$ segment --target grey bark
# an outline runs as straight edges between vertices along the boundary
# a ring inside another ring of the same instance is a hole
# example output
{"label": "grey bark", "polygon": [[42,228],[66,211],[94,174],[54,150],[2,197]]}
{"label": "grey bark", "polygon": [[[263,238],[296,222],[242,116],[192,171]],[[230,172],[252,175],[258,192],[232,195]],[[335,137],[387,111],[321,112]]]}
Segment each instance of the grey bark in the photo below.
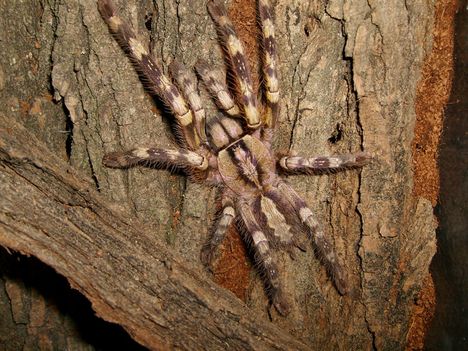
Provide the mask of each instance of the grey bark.
{"label": "grey bark", "polygon": [[[269,326],[268,318],[278,327],[315,348],[335,350],[364,349],[392,350],[404,348],[413,299],[419,291],[435,249],[434,219],[429,201],[412,196],[411,145],[415,118],[414,105],[416,87],[424,57],[430,49],[434,3],[425,1],[388,1],[380,3],[362,0],[344,1],[279,1],[274,2],[280,61],[281,119],[275,143],[278,150],[289,150],[305,155],[350,152],[363,149],[376,154],[375,161],[361,172],[354,171],[317,177],[292,177],[288,180],[304,197],[326,229],[351,277],[353,292],[348,296],[340,297],[327,278],[323,267],[310,250],[292,261],[285,255],[280,263],[293,309],[290,317],[282,318],[269,308],[261,280],[254,274],[244,312]],[[102,167],[101,158],[107,152],[142,145],[168,146],[172,144],[168,129],[158,108],[146,94],[130,64],[109,34],[96,9],[94,0],[32,3],[31,8],[10,12],[10,20],[25,18],[26,26],[15,26],[3,18],[9,52],[1,58],[3,82],[1,112],[20,121],[55,153],[66,160],[66,120],[60,110],[61,105],[69,121],[69,162],[74,169],[88,176],[102,195],[145,226],[144,233],[152,232],[151,244],[164,249],[184,267],[191,265],[194,271],[202,271],[198,257],[215,212],[215,191],[189,182],[182,176],[151,169],[112,170]],[[150,42],[153,53],[166,66],[175,56],[191,67],[198,58],[207,58],[221,66],[222,60],[214,29],[203,1],[119,2],[122,15],[130,21],[144,42]],[[57,104],[41,99],[40,117],[32,107],[43,91],[51,91]],[[38,74],[29,74],[31,67],[23,61],[30,51],[39,68]],[[210,276],[201,273],[196,283],[209,285]],[[67,275],[67,270],[53,267],[75,284],[78,277]],[[26,98],[31,102],[23,116],[20,100]],[[152,13],[152,31],[145,28],[145,17]],[[159,265],[149,257],[138,256],[150,266]],[[1,245],[14,248],[14,244],[3,241]],[[183,330],[187,316],[180,316]],[[82,263],[87,257],[72,257]],[[6,201],[1,199],[2,215]],[[110,271],[108,279],[117,279]]]}

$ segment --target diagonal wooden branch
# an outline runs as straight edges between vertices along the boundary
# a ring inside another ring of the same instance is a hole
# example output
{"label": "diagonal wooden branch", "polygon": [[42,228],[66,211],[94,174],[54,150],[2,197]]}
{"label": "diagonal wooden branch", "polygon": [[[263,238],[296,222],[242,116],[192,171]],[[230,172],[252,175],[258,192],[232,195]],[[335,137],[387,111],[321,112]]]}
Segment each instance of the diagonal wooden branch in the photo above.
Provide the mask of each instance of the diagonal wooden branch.
{"label": "diagonal wooden branch", "polygon": [[306,350],[306,346],[267,321],[260,321],[233,295],[217,286],[208,279],[204,279],[202,273],[185,265],[136,220],[120,209],[106,202],[88,181],[63,161],[55,156],[37,139],[22,126],[0,114],[0,241],[0,245],[37,258],[67,278],[71,285],[89,299],[96,313],[105,320],[117,323],[124,327],[136,341],[151,349],[287,349]]}

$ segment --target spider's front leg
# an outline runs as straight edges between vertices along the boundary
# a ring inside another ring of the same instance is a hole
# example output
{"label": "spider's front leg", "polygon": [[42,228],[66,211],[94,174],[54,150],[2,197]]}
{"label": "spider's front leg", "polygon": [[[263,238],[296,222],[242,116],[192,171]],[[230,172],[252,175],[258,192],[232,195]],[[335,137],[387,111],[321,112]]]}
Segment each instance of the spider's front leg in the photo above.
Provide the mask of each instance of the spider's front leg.
{"label": "spider's front leg", "polygon": [[302,157],[300,156],[289,156],[281,157],[278,163],[283,170],[292,173],[302,173],[326,171],[338,170],[350,168],[355,168],[364,166],[372,161],[372,156],[366,152],[359,152],[354,154],[347,154],[331,156]]}
{"label": "spider's front leg", "polygon": [[225,79],[221,78],[222,73],[216,70],[211,69],[207,63],[203,60],[199,60],[196,65],[195,68],[201,79],[219,108],[224,111],[229,115],[234,117],[239,115],[240,111],[231,94],[225,82]]}
{"label": "spider's front leg", "polygon": [[231,71],[237,91],[237,97],[248,127],[252,129],[258,128],[261,124],[257,106],[257,96],[252,87],[252,80],[250,71],[247,60],[245,55],[243,46],[237,35],[233,25],[227,14],[225,7],[220,1],[210,1],[208,4],[208,10],[215,23],[222,43],[225,50],[227,60],[230,64]]}
{"label": "spider's front leg", "polygon": [[106,22],[110,30],[122,48],[130,58],[136,70],[140,75],[147,89],[154,95],[160,98],[165,105],[170,109],[176,120],[181,133],[179,142],[189,149],[194,150],[198,149],[200,145],[200,139],[204,139],[204,130],[195,127],[194,114],[187,102],[179,90],[163,72],[157,61],[152,57],[138,40],[135,34],[128,24],[120,18],[112,1],[108,0],[98,0],[98,7],[103,18]]}
{"label": "spider's front leg", "polygon": [[207,141],[205,130],[206,115],[202,103],[201,99],[197,91],[197,83],[193,73],[189,73],[185,66],[178,61],[174,61],[169,68],[172,75],[175,79],[179,87],[187,100],[190,107],[194,114],[195,120],[195,128],[200,138],[202,143],[206,143]]}
{"label": "spider's front leg", "polygon": [[[268,0],[258,0],[258,10],[261,27],[262,36],[261,37],[262,59],[263,85],[265,91],[264,96],[266,108],[263,116],[265,128],[272,130],[275,128],[279,113],[279,85],[277,75],[277,52],[274,28],[273,13],[271,6]],[[267,137],[271,139],[272,135],[271,134]]]}
{"label": "spider's front leg", "polygon": [[189,150],[182,149],[176,150],[157,148],[154,147],[146,148],[139,147],[128,151],[118,152],[114,152],[106,154],[103,159],[103,164],[108,167],[113,168],[126,168],[141,164],[152,164],[157,166],[181,168],[191,168],[199,170],[206,170],[208,167],[208,162],[205,157]]}

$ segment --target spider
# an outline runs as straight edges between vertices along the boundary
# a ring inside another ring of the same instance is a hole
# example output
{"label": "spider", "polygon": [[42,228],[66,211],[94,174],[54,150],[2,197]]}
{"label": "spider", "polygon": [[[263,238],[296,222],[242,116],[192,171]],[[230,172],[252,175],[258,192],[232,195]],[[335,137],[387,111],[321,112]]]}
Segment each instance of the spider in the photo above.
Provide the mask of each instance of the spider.
{"label": "spider", "polygon": [[290,309],[276,263],[275,250],[284,249],[292,253],[294,247],[305,249],[299,238],[299,233],[305,233],[312,239],[317,255],[324,263],[339,293],[346,294],[348,287],[346,274],[336,255],[332,246],[306,203],[280,175],[299,173],[308,174],[363,166],[371,160],[371,156],[364,152],[333,156],[304,157],[291,155],[275,156],[271,145],[280,112],[279,105],[280,92],[277,75],[278,63],[272,11],[268,0],[258,0],[257,12],[261,29],[260,42],[262,50],[263,94],[260,100],[253,88],[252,80],[244,49],[224,6],[220,1],[209,1],[207,7],[216,27],[224,53],[228,71],[233,81],[232,87],[226,83],[226,74],[219,74],[202,60],[195,65],[195,71],[219,108],[217,115],[206,121],[205,111],[197,90],[197,78],[178,61],[171,64],[169,70],[173,80],[164,73],[159,63],[146,50],[128,24],[119,17],[115,7],[110,0],[99,0],[98,7],[111,32],[130,59],[150,92],[165,104],[175,119],[175,134],[178,148],[139,147],[131,150],[106,154],[103,159],[103,165],[113,168],[125,168],[147,163],[182,169],[195,181],[203,182],[219,189],[222,207],[209,240],[201,252],[201,260],[207,267],[211,265],[218,246],[223,240],[229,226],[236,222],[245,241],[250,244],[255,254],[255,259],[265,278],[265,283],[272,303],[280,314],[287,315]]}

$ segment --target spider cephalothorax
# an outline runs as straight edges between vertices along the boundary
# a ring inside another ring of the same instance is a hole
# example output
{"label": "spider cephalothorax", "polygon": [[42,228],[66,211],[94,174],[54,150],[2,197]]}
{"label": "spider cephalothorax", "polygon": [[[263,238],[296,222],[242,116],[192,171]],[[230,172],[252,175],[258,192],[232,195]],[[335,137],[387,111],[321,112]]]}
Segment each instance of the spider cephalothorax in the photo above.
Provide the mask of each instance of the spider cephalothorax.
{"label": "spider cephalothorax", "polygon": [[220,115],[210,118],[205,127],[205,111],[198,93],[195,76],[178,63],[171,64],[170,69],[174,82],[166,76],[157,62],[140,43],[131,29],[118,15],[110,0],[99,0],[99,9],[110,29],[131,59],[135,67],[146,83],[148,90],[164,102],[175,118],[179,148],[171,150],[154,147],[143,147],[124,152],[114,152],[106,155],[103,161],[106,166],[123,168],[147,162],[181,168],[194,179],[220,188],[223,209],[208,243],[202,250],[202,262],[210,264],[217,247],[224,237],[228,227],[236,219],[246,242],[253,246],[257,262],[263,271],[273,304],[281,314],[286,315],[290,308],[284,295],[275,260],[274,250],[281,248],[291,251],[294,246],[302,246],[297,237],[299,233],[306,233],[312,238],[316,251],[325,264],[339,292],[343,295],[347,290],[347,277],[330,243],[306,203],[278,174],[277,170],[281,168],[282,173],[306,173],[362,166],[370,160],[369,154],[361,152],[348,155],[312,157],[288,156],[276,158],[270,146],[279,113],[279,86],[277,76],[277,54],[271,6],[267,0],[258,0],[258,14],[261,31],[263,86],[263,100],[259,101],[252,87],[252,80],[242,44],[239,40],[223,5],[217,1],[209,1],[208,9],[216,25],[234,83],[234,89],[228,88],[224,79],[205,63],[200,61],[196,66],[196,71],[219,108]]}

